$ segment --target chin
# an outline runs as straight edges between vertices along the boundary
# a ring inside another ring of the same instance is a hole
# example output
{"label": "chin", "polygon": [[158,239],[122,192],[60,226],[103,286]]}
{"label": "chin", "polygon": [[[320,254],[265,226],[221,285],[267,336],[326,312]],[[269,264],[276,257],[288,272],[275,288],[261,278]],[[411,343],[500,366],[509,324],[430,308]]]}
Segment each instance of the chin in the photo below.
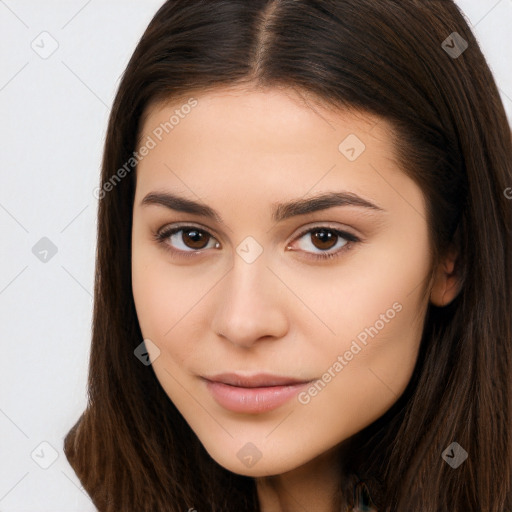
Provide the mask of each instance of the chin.
{"label": "chin", "polygon": [[257,450],[251,443],[247,443],[236,452],[232,452],[234,456],[225,456],[232,450],[223,450],[222,453],[212,452],[207,450],[211,457],[222,467],[233,473],[254,478],[278,475],[285,473],[294,469],[307,462],[298,460],[287,460],[284,456],[279,454],[272,450],[272,454],[266,457],[262,452]]}

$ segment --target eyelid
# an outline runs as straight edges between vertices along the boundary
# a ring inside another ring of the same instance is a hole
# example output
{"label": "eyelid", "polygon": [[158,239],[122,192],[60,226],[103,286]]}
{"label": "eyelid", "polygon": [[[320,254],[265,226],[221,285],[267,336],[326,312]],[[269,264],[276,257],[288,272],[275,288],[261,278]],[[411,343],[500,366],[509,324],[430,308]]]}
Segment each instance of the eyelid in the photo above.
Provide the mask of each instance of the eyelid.
{"label": "eyelid", "polygon": [[310,223],[303,226],[297,230],[297,234],[293,235],[293,240],[294,240],[315,229],[319,229],[323,228],[332,230],[338,232],[342,232],[355,238],[362,240],[363,237],[353,232],[353,228],[347,227],[338,223],[326,221],[318,221]]}
{"label": "eyelid", "polygon": [[[333,231],[347,242],[343,247],[333,252],[328,250],[317,253],[306,251],[294,251],[297,252],[305,252],[307,258],[319,259],[325,259],[338,256],[343,252],[351,249],[354,243],[359,243],[364,241],[363,237],[354,234],[346,228],[338,225],[334,226],[332,222],[326,221],[319,221],[307,224],[298,229],[292,238],[291,242],[286,245],[287,251],[292,244],[299,240],[305,235],[316,230],[325,229]],[[165,242],[168,238],[177,232],[190,228],[203,232],[209,237],[220,243],[217,237],[211,233],[211,229],[192,222],[176,222],[178,223],[168,224],[163,226],[154,233],[153,239],[164,246],[164,249],[170,251],[179,256],[200,256],[208,249],[186,250],[176,249]]]}
{"label": "eyelid", "polygon": [[177,222],[179,223],[167,224],[158,229],[152,236],[153,240],[162,245],[164,249],[176,255],[185,257],[190,256],[201,256],[206,249],[189,250],[185,251],[180,249],[176,249],[166,242],[167,239],[177,232],[184,231],[188,228],[195,229],[204,233],[211,239],[216,240],[217,244],[220,244],[217,238],[211,234],[210,229],[199,225],[195,225],[195,223],[185,222]]}
{"label": "eyelid", "polygon": [[[353,228],[347,227],[338,224],[332,221],[318,221],[314,222],[310,222],[305,224],[296,230],[296,233],[292,236],[293,241],[298,237],[302,236],[314,228],[328,228],[337,231],[343,231],[356,238],[363,239],[363,238],[360,234],[352,232]],[[205,232],[210,235],[218,241],[218,235],[212,235],[212,231],[216,231],[210,228],[194,222],[177,222],[175,223],[167,224],[158,229],[156,233],[158,235],[165,231],[170,231],[171,229],[175,229],[188,227],[197,229]]]}
{"label": "eyelid", "polygon": [[[305,254],[303,258],[309,259],[315,261],[326,262],[330,260],[334,260],[342,256],[347,252],[352,250],[354,245],[365,241],[362,237],[355,235],[344,227],[334,226],[328,222],[320,222],[314,226],[310,224],[302,230],[295,236],[290,244],[287,244],[286,249]],[[300,250],[293,249],[293,244],[301,240],[304,236],[322,230],[333,232],[340,239],[345,240],[345,244],[333,251],[332,248],[323,251],[319,249],[319,252]]]}
{"label": "eyelid", "polygon": [[186,228],[193,228],[206,233],[207,234],[218,241],[218,237],[216,235],[212,235],[212,229],[208,227],[192,222],[177,222],[175,223],[167,224],[163,226],[156,231],[155,236],[161,235],[163,233],[175,230]]}

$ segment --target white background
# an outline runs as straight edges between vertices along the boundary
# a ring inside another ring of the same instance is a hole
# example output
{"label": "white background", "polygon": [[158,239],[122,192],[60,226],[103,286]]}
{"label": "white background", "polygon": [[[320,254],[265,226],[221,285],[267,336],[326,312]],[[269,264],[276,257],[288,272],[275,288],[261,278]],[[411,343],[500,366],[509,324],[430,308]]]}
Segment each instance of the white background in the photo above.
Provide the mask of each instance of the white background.
{"label": "white background", "polygon": [[[109,111],[120,77],[139,38],[163,0],[145,0],[139,3],[117,0],[44,1],[0,0],[0,139],[1,143],[0,216],[1,235],[0,270],[0,512],[91,511],[95,509],[66,460],[62,448],[63,438],[86,406],[86,381],[91,329],[97,202],[91,191],[98,185],[101,156]],[[496,78],[509,119],[512,123],[512,0],[458,0],[459,4],[467,15]],[[57,248],[56,255],[43,264],[32,252],[33,246],[43,237],[49,238]],[[42,34],[45,30],[58,42],[58,49],[45,60],[31,48],[39,46],[41,52],[51,49],[52,39]],[[44,470],[38,464],[50,463],[53,450],[58,459]]]}

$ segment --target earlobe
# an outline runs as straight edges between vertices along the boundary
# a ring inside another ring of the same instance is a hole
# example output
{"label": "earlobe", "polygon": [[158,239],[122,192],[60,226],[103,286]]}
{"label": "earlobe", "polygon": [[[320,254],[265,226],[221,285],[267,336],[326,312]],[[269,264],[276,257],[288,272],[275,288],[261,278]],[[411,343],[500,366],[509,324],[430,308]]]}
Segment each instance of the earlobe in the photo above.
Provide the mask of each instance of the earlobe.
{"label": "earlobe", "polygon": [[434,282],[431,289],[430,300],[435,306],[442,307],[446,306],[454,300],[460,291],[461,286],[460,277],[456,270],[456,263],[458,255],[456,251],[452,250],[445,259],[438,266],[435,272]]}

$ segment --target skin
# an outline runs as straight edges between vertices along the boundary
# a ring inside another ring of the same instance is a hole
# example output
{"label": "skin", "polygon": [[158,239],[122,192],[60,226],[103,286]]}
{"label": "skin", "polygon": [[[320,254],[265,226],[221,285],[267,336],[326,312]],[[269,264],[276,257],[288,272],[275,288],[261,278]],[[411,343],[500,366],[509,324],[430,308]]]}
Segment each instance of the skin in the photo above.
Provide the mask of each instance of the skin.
{"label": "skin", "polygon": [[[414,368],[429,300],[438,306],[451,302],[459,290],[453,272],[456,255],[450,254],[435,270],[435,281],[428,283],[431,269],[424,194],[397,166],[390,137],[391,127],[385,121],[366,114],[329,109],[308,103],[292,89],[251,90],[232,88],[196,95],[198,104],[139,162],[133,212],[132,251],[133,296],[143,337],[153,342],[147,346],[157,379],[214,460],[232,472],[256,478],[259,499],[264,512],[302,510],[329,511],[340,470],[337,457],[343,442],[376,420],[394,404],[408,384]],[[377,322],[395,303],[402,307],[363,347],[307,405],[293,398],[277,409],[258,414],[235,413],[218,405],[199,376],[235,371],[247,375],[261,372],[318,380],[351,346],[357,335]],[[274,223],[270,216],[273,204],[344,189],[378,205],[383,212],[352,206],[338,206]],[[207,205],[218,212],[225,224],[203,216],[171,210],[159,205],[140,205],[149,192],[171,192]],[[336,259],[313,260],[314,253],[338,251],[347,240],[340,238],[330,244],[315,245],[311,231],[299,237],[302,231],[327,225],[361,238]],[[181,223],[204,230],[203,249],[198,251],[185,230],[164,241],[178,251],[197,252],[190,258],[175,256],[152,238],[159,229]],[[154,105],[147,111],[141,131],[141,142],[183,105],[185,101]],[[350,134],[355,134],[367,148],[352,162],[337,147]],[[264,251],[250,264],[237,254],[237,246],[251,235]],[[262,457],[250,468],[236,456],[246,442],[256,446]]]}

